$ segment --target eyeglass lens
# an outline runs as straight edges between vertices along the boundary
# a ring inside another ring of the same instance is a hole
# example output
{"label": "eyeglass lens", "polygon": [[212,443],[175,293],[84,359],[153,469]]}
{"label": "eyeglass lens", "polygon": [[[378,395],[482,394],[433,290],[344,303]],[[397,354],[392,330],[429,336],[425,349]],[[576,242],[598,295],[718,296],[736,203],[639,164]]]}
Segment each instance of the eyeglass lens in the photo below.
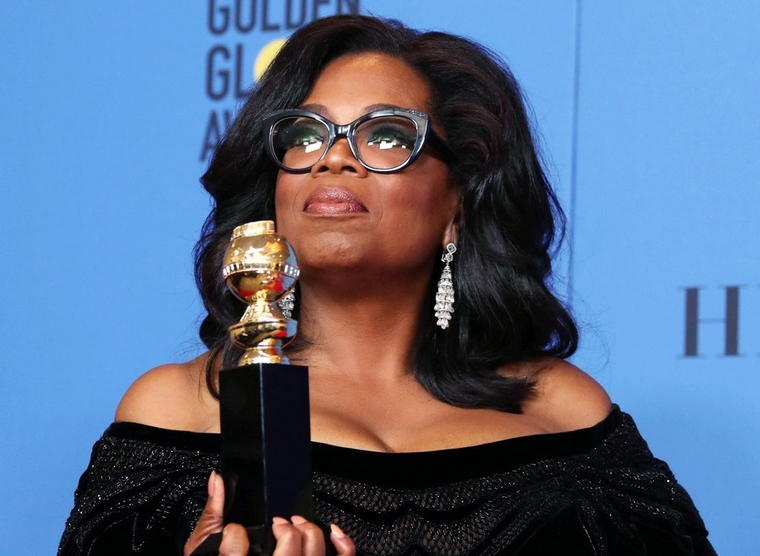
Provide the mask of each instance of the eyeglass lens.
{"label": "eyeglass lens", "polygon": [[[398,116],[380,116],[363,122],[356,127],[353,140],[360,161],[371,168],[386,169],[394,168],[405,163],[412,154],[418,134],[413,120]],[[285,167],[298,170],[311,167],[324,155],[329,138],[329,129],[324,123],[312,118],[301,116],[294,116],[282,119],[274,125],[272,132],[275,153]]]}

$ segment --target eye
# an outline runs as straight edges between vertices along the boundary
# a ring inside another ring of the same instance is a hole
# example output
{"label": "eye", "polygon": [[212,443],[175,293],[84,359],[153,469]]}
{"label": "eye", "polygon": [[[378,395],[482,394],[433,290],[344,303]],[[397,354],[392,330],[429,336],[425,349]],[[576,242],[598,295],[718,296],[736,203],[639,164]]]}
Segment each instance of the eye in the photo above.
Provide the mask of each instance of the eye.
{"label": "eye", "polygon": [[378,118],[370,121],[361,126],[357,132],[357,142],[364,148],[369,148],[383,150],[392,150],[401,149],[411,151],[414,147],[417,136],[416,128],[412,122],[403,118],[389,117],[391,118]]}
{"label": "eye", "polygon": [[320,122],[304,118],[289,118],[278,123],[274,130],[274,138],[277,149],[287,151],[295,149],[299,149],[306,153],[321,150],[328,132]]}

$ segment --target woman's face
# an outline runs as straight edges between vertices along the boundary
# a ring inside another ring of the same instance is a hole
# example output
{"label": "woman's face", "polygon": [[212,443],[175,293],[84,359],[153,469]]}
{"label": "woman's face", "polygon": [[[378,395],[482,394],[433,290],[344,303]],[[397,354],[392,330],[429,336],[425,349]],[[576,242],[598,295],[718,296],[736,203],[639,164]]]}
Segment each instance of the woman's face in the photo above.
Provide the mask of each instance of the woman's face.
{"label": "woman's face", "polygon": [[[305,280],[316,270],[349,269],[373,274],[395,275],[397,279],[428,280],[434,259],[439,257],[444,244],[455,240],[459,198],[458,190],[450,184],[447,166],[428,145],[414,163],[397,173],[381,174],[367,170],[353,156],[345,138],[340,138],[307,174],[295,174],[279,171],[276,184],[276,205],[277,229],[293,244]],[[300,107],[322,115],[337,124],[346,124],[369,112],[388,107],[410,108],[429,113],[429,91],[427,85],[414,70],[398,59],[382,54],[366,53],[340,57],[327,65]]]}

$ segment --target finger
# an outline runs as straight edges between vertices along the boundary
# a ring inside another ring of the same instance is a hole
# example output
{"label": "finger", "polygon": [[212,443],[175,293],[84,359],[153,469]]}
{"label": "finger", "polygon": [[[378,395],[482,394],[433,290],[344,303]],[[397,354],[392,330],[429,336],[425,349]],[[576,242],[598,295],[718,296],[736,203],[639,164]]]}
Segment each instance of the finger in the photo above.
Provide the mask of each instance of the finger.
{"label": "finger", "polygon": [[324,534],[319,526],[312,522],[310,522],[303,517],[297,515],[291,517],[291,521],[294,527],[300,531],[302,537],[301,544],[303,554],[309,556],[325,556],[326,551]]}
{"label": "finger", "polygon": [[302,553],[302,535],[298,528],[285,519],[278,517],[274,517],[272,527],[272,533],[276,540],[276,546],[272,556],[300,556]]}
{"label": "finger", "polygon": [[222,541],[219,548],[219,556],[248,556],[249,541],[246,529],[241,525],[236,523],[232,523],[224,527]]}
{"label": "finger", "polygon": [[186,555],[192,553],[203,541],[207,537],[211,534],[221,532],[223,528],[224,486],[223,481],[220,475],[213,471],[210,475],[207,488],[208,492],[208,498],[202,514],[193,532],[186,543],[184,551]]}
{"label": "finger", "polygon": [[337,551],[339,556],[354,556],[356,553],[356,548],[352,540],[335,524],[331,524],[330,527],[331,531],[330,538]]}

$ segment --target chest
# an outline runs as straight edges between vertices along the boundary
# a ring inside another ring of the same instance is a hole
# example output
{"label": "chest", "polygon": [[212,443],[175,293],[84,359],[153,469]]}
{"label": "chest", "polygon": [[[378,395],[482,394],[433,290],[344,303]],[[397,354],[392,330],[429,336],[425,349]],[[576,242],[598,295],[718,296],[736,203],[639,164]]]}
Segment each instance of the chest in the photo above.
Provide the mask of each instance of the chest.
{"label": "chest", "polygon": [[436,399],[417,384],[395,390],[384,390],[380,388],[353,388],[345,386],[326,387],[318,383],[311,386],[311,423],[312,441],[382,452],[408,452],[437,450],[482,444],[511,438],[551,432],[541,419],[528,413],[518,415],[487,409],[477,409],[456,407]]}

